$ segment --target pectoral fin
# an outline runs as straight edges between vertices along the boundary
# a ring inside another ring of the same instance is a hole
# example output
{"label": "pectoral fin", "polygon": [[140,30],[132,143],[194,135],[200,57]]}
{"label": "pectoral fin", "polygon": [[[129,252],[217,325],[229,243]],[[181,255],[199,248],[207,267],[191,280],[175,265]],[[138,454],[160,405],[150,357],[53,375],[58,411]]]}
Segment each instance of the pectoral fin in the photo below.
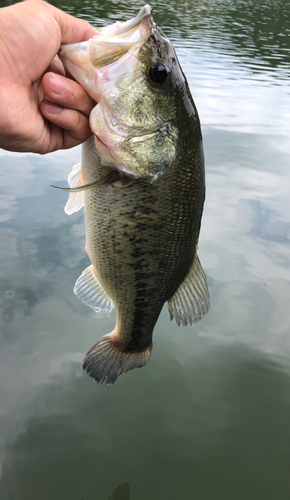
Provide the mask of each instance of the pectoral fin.
{"label": "pectoral fin", "polygon": [[119,178],[120,174],[116,171],[112,171],[103,178],[92,182],[85,185],[81,185],[77,187],[62,187],[54,185],[50,185],[52,187],[63,190],[70,193],[76,193],[81,192],[96,186],[101,186],[105,184],[108,184],[116,182]]}
{"label": "pectoral fin", "polygon": [[97,312],[104,311],[111,312],[114,307],[113,302],[103,289],[96,276],[95,270],[93,265],[86,268],[78,279],[75,284],[74,291],[75,295],[83,301],[87,305],[93,309]]}
{"label": "pectoral fin", "polygon": [[195,257],[187,275],[175,293],[167,302],[167,304],[171,321],[174,317],[178,325],[182,324],[185,326],[200,321],[208,312],[210,304],[210,299],[206,277],[202,268],[197,253]]}
{"label": "pectoral fin", "polygon": [[68,178],[68,180],[70,187],[62,187],[54,185],[50,186],[70,193],[69,199],[65,207],[65,212],[69,215],[81,209],[84,205],[84,191],[92,188],[96,186],[100,187],[105,184],[110,184],[115,182],[119,180],[120,176],[119,172],[113,171],[111,172],[101,179],[96,180],[91,183],[85,184],[84,183],[81,167],[81,162],[74,167]]}
{"label": "pectoral fin", "polygon": [[[71,193],[67,202],[64,209],[65,213],[69,215],[78,211],[84,206],[84,196],[83,192],[78,192],[74,193]],[[84,183],[81,167],[81,163],[74,166],[68,177],[68,183],[71,188],[75,188],[83,185]]]}

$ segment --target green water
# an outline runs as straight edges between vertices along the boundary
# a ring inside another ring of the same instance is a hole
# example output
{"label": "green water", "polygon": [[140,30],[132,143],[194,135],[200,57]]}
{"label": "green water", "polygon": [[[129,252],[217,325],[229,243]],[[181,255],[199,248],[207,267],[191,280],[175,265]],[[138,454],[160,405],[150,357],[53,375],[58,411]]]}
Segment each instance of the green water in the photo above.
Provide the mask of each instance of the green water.
{"label": "green water", "polygon": [[[290,496],[290,202],[290,87],[290,1],[167,1],[152,2],[155,19],[173,42],[189,84],[201,118],[206,159],[207,194],[199,247],[199,255],[208,278],[211,300],[210,313],[194,327],[177,327],[164,308],[154,331],[154,349],[150,363],[142,369],[129,372],[110,387],[99,386],[82,372],[81,363],[85,353],[102,335],[111,331],[114,325],[114,314],[96,314],[75,297],[72,290],[75,280],[89,263],[84,251],[83,212],[67,217],[63,210],[67,195],[49,187],[50,183],[64,185],[71,168],[80,159],[80,148],[44,156],[0,152],[0,466],[0,500],[109,500],[196,500],[288,500]],[[57,4],[69,12],[100,25],[133,17],[143,4],[124,1],[82,2],[64,1]]]}

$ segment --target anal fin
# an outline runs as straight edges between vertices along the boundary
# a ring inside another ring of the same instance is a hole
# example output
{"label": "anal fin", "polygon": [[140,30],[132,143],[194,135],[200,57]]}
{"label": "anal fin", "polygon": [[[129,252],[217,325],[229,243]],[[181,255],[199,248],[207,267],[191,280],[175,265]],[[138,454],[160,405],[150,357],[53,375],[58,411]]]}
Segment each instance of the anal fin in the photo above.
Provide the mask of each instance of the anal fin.
{"label": "anal fin", "polygon": [[75,295],[83,301],[87,305],[97,312],[104,311],[111,312],[114,307],[113,303],[111,299],[106,293],[103,289],[96,276],[95,270],[93,265],[86,268],[77,280],[75,284],[74,291]]}
{"label": "anal fin", "polygon": [[174,317],[178,325],[182,324],[185,326],[189,323],[190,325],[199,321],[207,314],[210,304],[210,299],[206,277],[202,268],[198,257],[196,253],[192,264],[186,276],[172,297],[167,302],[167,304],[171,321]]}

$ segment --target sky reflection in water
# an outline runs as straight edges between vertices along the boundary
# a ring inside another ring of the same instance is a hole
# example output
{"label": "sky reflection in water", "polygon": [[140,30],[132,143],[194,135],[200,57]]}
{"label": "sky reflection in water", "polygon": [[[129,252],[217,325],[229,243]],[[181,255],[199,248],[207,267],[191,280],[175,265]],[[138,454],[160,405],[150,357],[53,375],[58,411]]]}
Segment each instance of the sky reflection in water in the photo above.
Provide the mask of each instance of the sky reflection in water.
{"label": "sky reflection in water", "polygon": [[[290,22],[289,3],[281,1],[245,2],[152,2],[156,20],[172,40],[187,78],[201,118],[206,157],[207,195],[198,253],[208,278],[212,309],[203,321],[191,328],[179,328],[170,321],[165,307],[155,328],[153,357],[147,367],[130,372],[109,388],[96,385],[82,373],[81,361],[88,348],[114,327],[114,315],[96,314],[80,302],[72,293],[75,280],[88,264],[84,251],[83,213],[68,217],[63,212],[66,195],[50,188],[51,183],[62,185],[73,165],[79,161],[80,149],[52,154],[44,157],[0,151],[0,259],[1,270],[0,293],[1,316],[0,345],[1,423],[0,446],[0,497],[4,500],[73,500],[128,500],[128,488],[116,488],[128,482],[131,500],[173,500],[180,498],[238,500],[263,498],[283,500],[290,496],[289,469],[290,464],[289,313],[290,282],[289,249],[290,230],[289,115],[289,40]],[[98,25],[135,15],[136,5],[120,2],[85,3],[81,9],[78,2],[61,3],[68,11],[90,20],[96,15]]]}

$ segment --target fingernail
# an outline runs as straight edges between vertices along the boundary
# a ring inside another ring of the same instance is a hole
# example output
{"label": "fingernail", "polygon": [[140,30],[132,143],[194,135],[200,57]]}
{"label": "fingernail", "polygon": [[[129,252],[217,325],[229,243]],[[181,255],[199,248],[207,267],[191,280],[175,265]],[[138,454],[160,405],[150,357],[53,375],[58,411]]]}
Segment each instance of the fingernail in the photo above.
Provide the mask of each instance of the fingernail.
{"label": "fingernail", "polygon": [[59,95],[62,95],[66,94],[69,89],[69,86],[66,80],[62,77],[54,73],[52,73],[50,77],[50,81],[51,89],[52,93]]}
{"label": "fingernail", "polygon": [[56,104],[50,101],[45,101],[45,107],[47,112],[54,115],[59,115],[63,109],[63,107]]}

